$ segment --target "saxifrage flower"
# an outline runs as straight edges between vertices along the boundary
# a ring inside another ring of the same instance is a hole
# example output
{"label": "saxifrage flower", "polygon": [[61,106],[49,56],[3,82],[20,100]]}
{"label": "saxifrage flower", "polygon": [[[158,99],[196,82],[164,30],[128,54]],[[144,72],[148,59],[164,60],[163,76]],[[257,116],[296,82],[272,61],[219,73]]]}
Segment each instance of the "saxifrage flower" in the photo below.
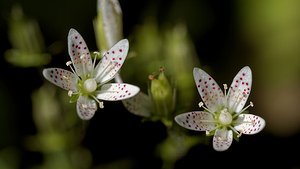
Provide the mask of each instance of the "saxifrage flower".
{"label": "saxifrage flower", "polygon": [[250,68],[247,66],[242,68],[235,77],[227,93],[226,92],[228,88],[226,84],[224,84],[224,93],[212,77],[202,70],[195,67],[193,73],[197,88],[203,102],[199,102],[199,106],[204,108],[206,111],[195,111],[182,114],[176,116],[175,121],[181,126],[190,130],[205,131],[207,135],[214,135],[213,140],[213,148],[217,151],[223,151],[228,149],[232,142],[233,138],[238,139],[242,134],[255,134],[261,131],[265,125],[265,120],[258,116],[247,113],[246,109],[253,106],[253,103],[245,107],[246,102],[250,93],[252,82],[252,73]]}
{"label": "saxifrage flower", "polygon": [[[92,61],[91,55],[85,42],[81,35],[74,29],[70,29],[68,36],[68,50],[71,60],[65,64],[71,68],[72,72],[70,71],[58,68],[48,68],[43,70],[43,74],[45,78],[54,84],[68,91],[68,94],[71,98],[70,102],[77,102],[77,112],[80,118],[84,120],[88,120],[92,118],[97,108],[96,102],[98,102],[100,108],[103,108],[103,104],[102,100],[111,101],[123,100],[131,97],[135,95],[139,92],[139,88],[133,85],[122,83],[106,83],[109,81],[116,75],[124,62],[128,52],[129,46],[128,40],[126,39],[121,40],[105,53],[103,57],[95,67],[97,57]],[[100,53],[96,53],[96,55]]]}

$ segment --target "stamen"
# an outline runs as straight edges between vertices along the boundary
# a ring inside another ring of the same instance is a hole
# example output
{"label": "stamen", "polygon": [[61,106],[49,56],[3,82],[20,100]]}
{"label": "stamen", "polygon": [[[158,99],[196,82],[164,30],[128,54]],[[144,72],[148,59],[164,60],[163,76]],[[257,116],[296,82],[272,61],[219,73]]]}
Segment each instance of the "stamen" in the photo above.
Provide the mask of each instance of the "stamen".
{"label": "stamen", "polygon": [[[245,97],[245,93],[243,93],[243,92],[239,90],[238,93],[239,93],[236,100],[234,102],[234,109],[236,109],[238,105],[239,105],[242,100],[243,97]],[[242,94],[243,96],[240,98],[240,97]]]}
{"label": "stamen", "polygon": [[93,63],[92,70],[91,74],[94,75],[95,64],[97,59],[97,56],[101,55],[100,54],[100,53],[96,51],[94,52],[93,52],[95,56],[94,59]]}
{"label": "stamen", "polygon": [[236,121],[232,122],[232,125],[237,125],[249,123],[249,124],[254,125],[254,121],[253,120],[249,121],[245,121],[241,120],[243,121]]}
{"label": "stamen", "polygon": [[101,55],[100,52],[96,51],[92,53],[95,55],[99,55],[97,56]]}
{"label": "stamen", "polygon": [[83,109],[84,108],[87,108],[87,104],[82,104]]}
{"label": "stamen", "polygon": [[68,96],[71,97],[72,97],[73,91],[69,90],[68,92]]}
{"label": "stamen", "polygon": [[67,61],[66,64],[66,66],[68,66],[72,64],[72,62],[71,61]]}
{"label": "stamen", "polygon": [[231,131],[234,131],[236,133],[238,138],[241,137],[242,133],[243,132],[238,132],[235,128],[230,125],[229,127],[233,130]]}
{"label": "stamen", "polygon": [[74,70],[72,66],[71,67],[72,62],[71,61],[67,61],[69,62],[66,62],[66,65],[70,67],[73,73],[74,73],[78,80],[80,80],[79,76],[77,74]]}
{"label": "stamen", "polygon": [[100,100],[93,95],[89,95],[94,98],[94,100],[98,102],[100,108],[103,109],[104,107],[104,103],[102,101],[98,101]]}
{"label": "stamen", "polygon": [[[222,129],[217,137],[218,139],[218,140],[222,141],[226,140],[226,135],[228,131],[227,129]],[[223,131],[222,132],[222,130],[223,130]]]}
{"label": "stamen", "polygon": [[[101,81],[102,75],[103,74],[105,73],[109,66],[111,66],[112,62],[110,59],[109,62],[104,68],[102,71],[103,72],[99,72],[101,73],[99,74],[94,78],[97,79],[100,81]],[[101,83],[100,85],[102,85]]]}
{"label": "stamen", "polygon": [[83,58],[84,60],[85,55],[83,53],[80,57],[80,59],[83,61],[81,62],[82,64],[83,75],[86,75],[85,68],[85,64]]}
{"label": "stamen", "polygon": [[227,94],[229,93],[226,92],[228,88],[227,85],[228,84],[223,84],[224,88],[224,92],[225,98],[224,96],[225,100],[225,105],[227,105]]}
{"label": "stamen", "polygon": [[206,130],[206,135],[209,135],[209,133],[215,130],[221,126],[219,125],[215,126],[213,129],[209,130]]}
{"label": "stamen", "polygon": [[249,102],[251,103],[239,112],[232,117],[234,118],[239,115],[250,107],[254,107],[254,105],[252,101]]}
{"label": "stamen", "polygon": [[205,107],[203,102],[199,102],[198,106],[201,108],[202,107],[210,113],[215,116],[216,114],[208,109],[208,108]]}
{"label": "stamen", "polygon": [[102,110],[104,107],[104,103],[102,101],[99,103],[99,106]]}
{"label": "stamen", "polygon": [[75,83],[66,76],[63,76],[63,78],[67,80],[67,81],[73,85],[76,85],[76,83]]}
{"label": "stamen", "polygon": [[241,113],[248,109],[250,106],[253,107],[254,107],[254,105],[252,101],[249,102],[251,103],[239,112],[240,113]]}
{"label": "stamen", "polygon": [[200,122],[205,123],[215,123],[219,121],[215,120],[200,120]]}

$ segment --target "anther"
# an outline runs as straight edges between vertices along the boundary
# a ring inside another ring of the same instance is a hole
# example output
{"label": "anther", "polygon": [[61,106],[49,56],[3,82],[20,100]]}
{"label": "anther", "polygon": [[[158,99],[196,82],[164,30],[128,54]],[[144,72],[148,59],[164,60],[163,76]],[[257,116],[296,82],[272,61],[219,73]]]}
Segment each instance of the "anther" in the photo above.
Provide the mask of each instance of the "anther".
{"label": "anther", "polygon": [[210,132],[208,130],[205,131],[207,136],[208,135],[209,135]]}
{"label": "anther", "polygon": [[240,132],[237,136],[238,138],[242,136],[242,132]]}
{"label": "anther", "polygon": [[102,110],[104,108],[104,104],[101,100],[99,103],[99,106]]}
{"label": "anther", "polygon": [[250,100],[250,106],[253,107],[254,107],[253,101],[252,103]]}
{"label": "anther", "polygon": [[228,88],[227,84],[223,84],[225,90],[229,89]]}
{"label": "anther", "polygon": [[96,51],[92,53],[95,55],[101,56],[99,55],[101,55],[100,52]]}
{"label": "anther", "polygon": [[66,61],[66,66],[70,66],[72,63],[72,61],[68,61],[67,63]]}
{"label": "anther", "polygon": [[204,104],[202,103],[204,102],[199,102],[198,106],[201,108]]}
{"label": "anther", "polygon": [[80,59],[84,59],[85,54],[84,56],[84,54],[80,56]]}
{"label": "anther", "polygon": [[68,96],[71,97],[73,93],[73,91],[69,90],[68,92]]}

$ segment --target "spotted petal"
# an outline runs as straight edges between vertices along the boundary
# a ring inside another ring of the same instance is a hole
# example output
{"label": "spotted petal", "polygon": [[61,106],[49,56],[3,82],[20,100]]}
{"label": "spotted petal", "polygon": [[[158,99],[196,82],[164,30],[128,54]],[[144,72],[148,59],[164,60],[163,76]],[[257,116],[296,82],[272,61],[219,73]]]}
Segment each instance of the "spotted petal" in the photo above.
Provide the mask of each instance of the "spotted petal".
{"label": "spotted petal", "polygon": [[181,114],[176,116],[175,119],[176,122],[181,126],[188,129],[198,131],[202,131],[211,130],[214,128],[215,124],[216,123],[208,122],[204,122],[204,120],[213,120],[213,119],[212,115],[206,112],[200,111],[193,111],[195,112],[190,112]]}
{"label": "spotted petal", "polygon": [[206,105],[210,110],[214,112],[219,108],[224,105],[224,95],[218,84],[216,82],[211,76],[201,69],[197,68],[194,68],[193,72],[194,76],[194,79],[199,93],[202,99]]}
{"label": "spotted petal", "polygon": [[91,119],[94,115],[96,110],[96,102],[94,100],[81,96],[80,95],[77,101],[77,106],[76,104],[77,112],[78,116],[83,120],[87,120]]}
{"label": "spotted petal", "polygon": [[109,50],[108,50],[104,56],[97,65],[95,69],[95,74],[94,72],[97,81],[100,83],[105,83],[114,78],[115,75],[119,70],[123,64],[126,58],[128,51],[129,47],[129,43],[127,39],[122,39],[124,40],[121,40],[116,44]]}
{"label": "spotted petal", "polygon": [[122,100],[130,98],[134,96],[139,92],[139,88],[136,86],[130,84],[122,83],[109,83],[111,84],[107,84],[103,85],[101,89],[99,94],[97,96],[98,99],[102,100],[113,101]]}
{"label": "spotted petal", "polygon": [[132,97],[128,99],[122,100],[123,104],[128,111],[136,115],[144,117],[149,117],[151,113],[152,102],[149,96],[148,96],[142,92],[139,92],[139,93]]}
{"label": "spotted petal", "polygon": [[245,104],[250,93],[252,82],[252,73],[250,67],[246,66],[240,70],[234,78],[232,83],[228,92],[228,96],[227,103],[230,111],[239,113],[245,105]]}
{"label": "spotted petal", "polygon": [[43,70],[43,75],[47,80],[60,87],[66,90],[70,90],[74,92],[78,91],[77,90],[76,85],[77,80],[75,76],[72,72],[63,69],[57,68],[48,68]]}
{"label": "spotted petal", "polygon": [[232,130],[229,130],[217,129],[213,138],[213,148],[217,151],[223,151],[227,150],[230,146],[232,142],[233,138],[233,135]]}
{"label": "spotted petal", "polygon": [[[89,50],[84,40],[80,34],[74,29],[70,29],[68,36],[68,51],[71,58],[73,64],[75,68],[76,73],[80,76],[85,75],[90,72],[91,72],[92,68],[92,63],[90,55]],[[83,68],[83,67],[85,67],[84,71]],[[80,57],[83,56],[82,58]]]}
{"label": "spotted petal", "polygon": [[238,124],[233,127],[236,129],[236,130],[242,132],[244,134],[255,134],[261,131],[265,126],[265,120],[262,118],[261,117],[250,114],[241,114],[235,122]]}

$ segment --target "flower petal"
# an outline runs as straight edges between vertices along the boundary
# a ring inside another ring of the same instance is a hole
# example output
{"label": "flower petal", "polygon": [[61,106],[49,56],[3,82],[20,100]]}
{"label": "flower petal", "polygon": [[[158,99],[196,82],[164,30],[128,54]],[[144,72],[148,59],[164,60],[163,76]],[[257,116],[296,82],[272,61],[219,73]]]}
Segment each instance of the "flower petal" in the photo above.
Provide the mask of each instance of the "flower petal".
{"label": "flower petal", "polygon": [[176,116],[175,119],[176,122],[181,126],[188,129],[198,131],[202,131],[211,130],[214,128],[215,124],[216,123],[210,122],[202,122],[205,120],[213,120],[213,119],[212,115],[206,112],[200,111],[193,111],[195,112],[190,112],[181,114]]}
{"label": "flower petal", "polygon": [[80,96],[77,101],[77,106],[76,104],[77,112],[78,116],[83,120],[87,120],[91,119],[94,115],[96,110],[96,102],[93,100],[86,97]]}
{"label": "flower petal", "polygon": [[129,47],[129,43],[127,39],[122,39],[124,40],[121,40],[110,49],[104,56],[97,65],[95,69],[95,73],[94,74],[96,79],[99,83],[103,83],[107,82],[112,79],[113,79],[115,75],[119,70],[123,64],[126,58],[128,51]]}
{"label": "flower petal", "polygon": [[245,105],[245,104],[250,93],[252,82],[252,73],[250,67],[246,66],[240,70],[237,74],[233,80],[233,81],[227,95],[228,95],[227,102],[229,109],[229,111],[239,113]]}
{"label": "flower petal", "polygon": [[66,90],[70,90],[74,92],[78,91],[75,85],[77,83],[77,79],[73,73],[69,71],[63,69],[57,68],[48,68],[43,70],[43,75],[47,80],[60,87]]}
{"label": "flower petal", "polygon": [[123,104],[128,111],[136,115],[144,117],[149,117],[151,113],[152,102],[149,96],[143,93],[144,92],[139,92],[139,93],[132,97],[128,99],[124,100],[122,100]]}
{"label": "flower petal", "polygon": [[228,149],[231,145],[233,139],[233,135],[232,130],[229,130],[217,129],[213,138],[213,148],[217,151],[224,151]]}
{"label": "flower petal", "polygon": [[215,111],[220,107],[224,105],[224,95],[222,91],[219,86],[213,78],[204,71],[203,70],[198,68],[194,68],[193,72],[194,76],[194,79],[199,93],[202,99],[206,105],[209,109],[210,110],[214,112]]}
{"label": "flower petal", "polygon": [[130,84],[122,83],[109,83],[111,84],[107,84],[103,85],[101,89],[99,94],[97,96],[98,99],[110,101],[115,101],[122,100],[130,98],[134,96],[139,92],[139,88],[136,86]]}
{"label": "flower petal", "polygon": [[250,114],[241,114],[235,122],[238,123],[238,124],[233,127],[238,131],[242,132],[244,134],[255,134],[261,131],[265,126],[265,120],[262,118],[261,117]]}
{"label": "flower petal", "polygon": [[[74,29],[70,29],[68,36],[68,51],[71,58],[73,64],[75,68],[76,73],[80,76],[85,75],[90,72],[91,72],[92,68],[92,63],[91,58],[88,47],[87,46],[84,40],[80,34]],[[84,63],[85,70],[83,70],[83,65]],[[81,60],[81,56],[83,56],[83,57]]]}

